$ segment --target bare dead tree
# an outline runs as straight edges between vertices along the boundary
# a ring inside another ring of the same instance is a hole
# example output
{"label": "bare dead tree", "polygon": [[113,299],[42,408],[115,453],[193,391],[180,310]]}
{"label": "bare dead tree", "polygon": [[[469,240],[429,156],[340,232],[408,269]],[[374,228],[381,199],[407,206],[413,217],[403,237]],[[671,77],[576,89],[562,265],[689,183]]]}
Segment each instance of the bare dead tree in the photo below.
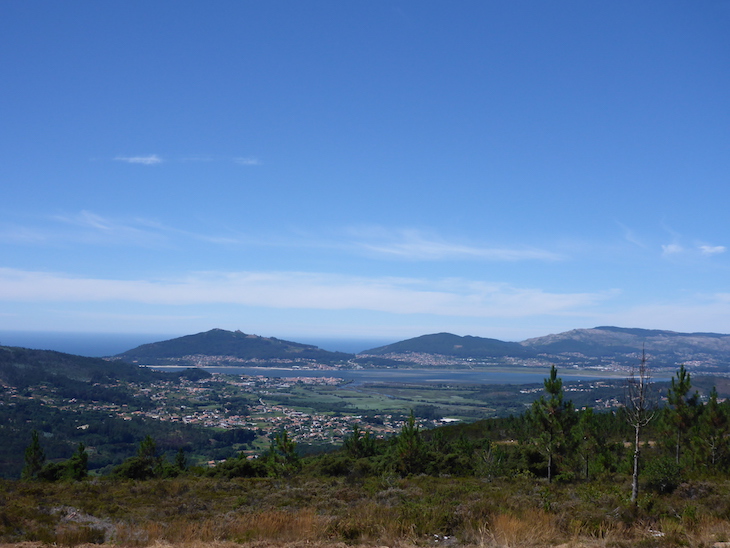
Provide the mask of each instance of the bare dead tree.
{"label": "bare dead tree", "polygon": [[640,449],[640,435],[642,428],[648,425],[655,416],[655,402],[650,392],[651,378],[648,370],[645,352],[642,349],[642,358],[637,371],[634,367],[627,381],[625,403],[627,422],[634,428],[635,437],[634,442],[634,454],[631,501],[636,504],[638,492]]}

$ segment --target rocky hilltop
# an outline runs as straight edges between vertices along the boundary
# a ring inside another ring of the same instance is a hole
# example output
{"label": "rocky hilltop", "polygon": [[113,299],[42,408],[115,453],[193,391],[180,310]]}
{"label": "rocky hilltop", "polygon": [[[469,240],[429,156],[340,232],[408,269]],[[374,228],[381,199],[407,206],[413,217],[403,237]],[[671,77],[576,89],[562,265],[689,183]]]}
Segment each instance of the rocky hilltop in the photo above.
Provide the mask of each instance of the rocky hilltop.
{"label": "rocky hilltop", "polygon": [[[468,360],[472,363],[515,365],[545,365],[554,364],[564,367],[589,367],[603,369],[622,369],[635,366],[644,350],[654,369],[673,369],[683,362],[687,367],[713,373],[722,373],[730,371],[730,335],[711,333],[680,333],[669,331],[604,326],[588,329],[580,329],[529,339],[518,343],[471,336],[462,337],[447,333],[427,335],[365,351],[360,355],[385,357],[403,362],[428,362],[427,356],[439,356],[442,363],[447,357],[452,361]],[[433,358],[430,363],[435,366],[440,360]]]}

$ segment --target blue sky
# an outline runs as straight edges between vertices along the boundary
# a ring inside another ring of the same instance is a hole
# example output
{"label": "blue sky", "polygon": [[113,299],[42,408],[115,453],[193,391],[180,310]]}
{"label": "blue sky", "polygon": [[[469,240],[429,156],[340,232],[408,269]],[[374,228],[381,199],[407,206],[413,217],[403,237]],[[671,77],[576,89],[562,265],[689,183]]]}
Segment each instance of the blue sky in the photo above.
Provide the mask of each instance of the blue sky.
{"label": "blue sky", "polygon": [[5,2],[0,5],[0,184],[0,330],[188,334],[216,327],[297,340],[318,337],[401,339],[441,331],[511,340],[600,325],[730,333],[730,32],[729,1],[393,1],[371,2],[221,1],[217,3],[162,0],[158,2]]}

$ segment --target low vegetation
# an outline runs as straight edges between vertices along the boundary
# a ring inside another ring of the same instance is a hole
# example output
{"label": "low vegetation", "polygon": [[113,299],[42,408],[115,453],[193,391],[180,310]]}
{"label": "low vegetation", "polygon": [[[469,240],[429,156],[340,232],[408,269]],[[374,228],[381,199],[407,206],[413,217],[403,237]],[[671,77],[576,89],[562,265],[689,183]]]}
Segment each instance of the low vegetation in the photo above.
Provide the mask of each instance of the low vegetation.
{"label": "low vegetation", "polygon": [[80,482],[51,483],[0,481],[0,538],[5,542],[30,541],[68,545],[102,542],[142,546],[155,543],[232,542],[336,542],[390,545],[416,544],[420,545],[541,546],[571,542],[595,546],[711,546],[714,542],[730,540],[730,482],[691,480],[681,484],[670,495],[646,491],[635,506],[628,499],[629,477],[616,477],[588,483],[550,484],[525,475],[506,479],[385,475],[361,477],[323,477],[309,473],[285,478],[242,478],[224,479],[193,477],[131,481],[95,478]]}
{"label": "low vegetation", "polygon": [[[0,481],[0,540],[6,542],[33,541],[66,545],[109,542],[124,545],[213,542],[254,543],[258,541],[406,545],[543,546],[569,543],[596,546],[706,546],[730,540],[730,408],[713,390],[705,403],[693,392],[689,374],[682,366],[671,383],[665,406],[647,396],[653,419],[642,424],[642,444],[633,447],[634,429],[629,412],[596,413],[590,408],[577,410],[566,397],[555,368],[544,382],[544,394],[525,414],[421,431],[413,413],[398,435],[378,441],[365,429],[354,428],[337,451],[303,457],[285,430],[272,435],[269,448],[254,460],[243,453],[210,467],[189,466],[184,451],[179,451],[173,462],[159,453],[153,437],[141,439],[135,456],[128,458],[103,477],[87,477],[83,445],[68,461],[45,463],[41,438],[34,434],[25,452],[24,480]],[[638,489],[632,490],[635,455],[641,459]]]}

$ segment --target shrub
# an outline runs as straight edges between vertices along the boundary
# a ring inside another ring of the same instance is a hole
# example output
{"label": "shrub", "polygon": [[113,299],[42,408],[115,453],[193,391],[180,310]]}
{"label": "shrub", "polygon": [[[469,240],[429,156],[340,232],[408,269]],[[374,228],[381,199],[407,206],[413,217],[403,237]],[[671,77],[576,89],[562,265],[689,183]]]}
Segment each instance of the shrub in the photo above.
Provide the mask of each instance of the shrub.
{"label": "shrub", "polygon": [[663,494],[671,493],[682,483],[680,466],[671,457],[662,457],[651,461],[647,464],[644,473],[647,488],[656,492]]}

